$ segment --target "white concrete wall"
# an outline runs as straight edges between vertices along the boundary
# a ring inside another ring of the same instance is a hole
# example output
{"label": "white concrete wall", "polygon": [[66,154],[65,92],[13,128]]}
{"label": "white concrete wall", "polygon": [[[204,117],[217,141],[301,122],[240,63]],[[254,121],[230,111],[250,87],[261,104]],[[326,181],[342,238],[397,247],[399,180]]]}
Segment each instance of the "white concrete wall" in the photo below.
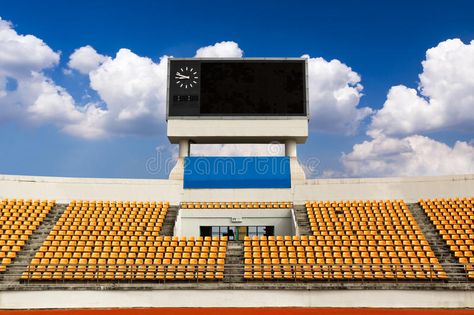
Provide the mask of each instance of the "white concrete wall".
{"label": "white concrete wall", "polygon": [[115,179],[91,178],[73,178],[51,177],[25,176],[0,175],[0,198],[13,198],[56,199],[57,202],[67,202],[74,199],[105,200],[133,200],[148,201],[159,200],[168,201],[171,203],[178,203],[182,197],[182,182],[169,180]]}
{"label": "white concrete wall", "polygon": [[293,201],[298,204],[308,200],[388,199],[403,199],[409,202],[416,201],[420,198],[453,197],[474,196],[474,175],[467,175],[428,177],[385,178],[345,179],[323,179],[302,181],[290,189],[182,189],[182,182],[177,180],[106,179],[96,178],[71,178],[0,175],[0,198],[42,198],[55,199],[61,202],[73,199],[120,200],[167,200],[174,204],[184,201]]}
{"label": "white concrete wall", "polygon": [[223,202],[230,201],[292,201],[293,197],[293,189],[185,189],[183,192],[183,201],[219,201]]}
{"label": "white concrete wall", "polygon": [[149,290],[77,291],[71,290],[19,291],[0,291],[0,309],[39,309],[70,308],[101,308],[168,307],[273,307],[341,307],[349,308],[353,307],[384,308],[474,308],[474,291],[397,290],[315,290],[311,291],[297,290],[193,290],[183,289],[181,290]]}
{"label": "white concrete wall", "polygon": [[[178,236],[200,236],[200,226],[275,226],[275,235],[294,235],[292,219],[290,209],[180,209],[175,226],[174,234]],[[231,220],[234,217],[242,218],[242,222],[238,223],[232,223]]]}
{"label": "white concrete wall", "polygon": [[306,200],[343,200],[366,199],[402,199],[408,202],[415,202],[422,198],[451,197],[474,196],[474,174],[470,175],[444,176],[420,177],[384,178],[337,179],[330,179],[308,180],[304,184],[295,186],[294,197],[294,201],[300,203]]}

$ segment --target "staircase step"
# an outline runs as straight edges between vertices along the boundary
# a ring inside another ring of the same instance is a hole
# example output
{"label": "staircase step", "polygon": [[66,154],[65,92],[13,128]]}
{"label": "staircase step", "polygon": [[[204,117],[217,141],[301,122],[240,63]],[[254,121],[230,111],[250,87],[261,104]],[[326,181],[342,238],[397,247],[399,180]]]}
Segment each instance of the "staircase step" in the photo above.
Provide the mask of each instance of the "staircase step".
{"label": "staircase step", "polygon": [[173,236],[174,232],[174,228],[179,209],[177,206],[170,206],[168,209],[167,213],[160,232],[160,235],[165,236]]}
{"label": "staircase step", "polygon": [[298,226],[300,236],[301,235],[312,235],[311,229],[310,228],[310,224],[308,218],[307,211],[304,205],[296,205],[294,208],[295,217],[297,226]]}
{"label": "staircase step", "polygon": [[448,276],[449,281],[462,282],[469,281],[463,267],[459,263],[452,253],[445,241],[442,238],[429,218],[418,203],[407,204],[414,217],[433,251],[446,272]]}
{"label": "staircase step", "polygon": [[243,282],[244,271],[243,264],[243,241],[228,241],[227,244],[225,264],[224,275],[224,282]]}

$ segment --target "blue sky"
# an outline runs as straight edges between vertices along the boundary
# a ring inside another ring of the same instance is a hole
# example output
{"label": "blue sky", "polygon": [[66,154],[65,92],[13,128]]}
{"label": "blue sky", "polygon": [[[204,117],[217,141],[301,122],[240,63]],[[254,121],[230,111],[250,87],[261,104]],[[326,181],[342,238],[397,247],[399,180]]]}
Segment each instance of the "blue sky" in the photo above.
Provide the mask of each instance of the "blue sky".
{"label": "blue sky", "polygon": [[[246,1],[229,3],[213,1],[17,1],[2,2],[0,9],[1,20],[12,22],[8,28],[20,36],[30,34],[43,41],[60,58],[48,65],[47,56],[34,68],[57,88],[72,96],[75,108],[79,111],[90,103],[102,109],[112,108],[117,100],[111,96],[106,100],[102,96],[108,93],[93,72],[83,73],[68,64],[75,50],[87,45],[93,47],[97,53],[114,61],[119,50],[125,48],[140,58],[149,58],[158,65],[162,56],[193,57],[199,48],[226,41],[235,42],[246,57],[299,57],[306,53],[313,58],[315,70],[314,86],[334,86],[342,82],[358,97],[349,104],[324,98],[313,100],[314,113],[328,112],[342,104],[362,116],[354,128],[319,128],[317,119],[312,119],[311,132],[307,144],[297,147],[302,161],[315,157],[322,161],[311,176],[336,177],[431,175],[473,172],[474,104],[470,74],[474,75],[472,59],[474,32],[474,3],[467,1],[432,2],[427,1]],[[94,177],[161,178],[167,177],[165,168],[155,171],[146,170],[147,161],[154,158],[158,146],[164,156],[172,156],[173,148],[167,142],[162,126],[151,132],[127,129],[123,122],[117,127],[110,118],[105,124],[108,129],[102,136],[84,137],[78,131],[70,132],[51,118],[51,111],[41,119],[23,119],[27,112],[12,110],[17,102],[12,102],[8,110],[17,114],[0,116],[0,174],[13,174]],[[9,45],[0,39],[0,75],[21,82],[21,75],[1,68],[9,61],[1,61],[2,52]],[[418,113],[410,122],[394,124],[406,113]],[[384,108],[389,90],[398,84],[404,87],[393,92],[390,103]],[[464,88],[447,93],[439,89],[460,85]],[[427,59],[426,51],[437,46],[436,54]],[[21,105],[24,111],[34,101],[34,96]],[[341,114],[336,112],[331,116],[319,115],[331,125],[330,118]],[[341,74],[330,78],[324,77],[333,69]],[[351,71],[360,77],[355,83],[350,81]],[[439,44],[457,37],[461,42],[450,42],[444,46]],[[346,69],[329,62],[334,59],[338,60]],[[457,119],[439,119],[440,113]],[[411,96],[409,91],[420,86],[420,90]],[[0,109],[8,102],[0,97]],[[425,73],[425,79],[420,83],[419,75]],[[6,93],[15,88],[6,85]],[[132,123],[145,125],[141,119]],[[335,91],[322,91],[331,96]],[[324,84],[319,84],[319,78],[324,78]],[[336,92],[346,90],[340,86]],[[154,102],[147,97],[144,102]],[[354,88],[359,83],[363,88]]]}

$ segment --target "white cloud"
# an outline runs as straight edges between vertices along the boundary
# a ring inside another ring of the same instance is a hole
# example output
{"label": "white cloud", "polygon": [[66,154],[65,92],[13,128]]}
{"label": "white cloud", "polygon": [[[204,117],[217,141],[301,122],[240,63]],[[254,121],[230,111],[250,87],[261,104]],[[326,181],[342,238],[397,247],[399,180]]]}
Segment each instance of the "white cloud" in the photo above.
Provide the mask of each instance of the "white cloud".
{"label": "white cloud", "polygon": [[42,70],[56,65],[59,60],[59,54],[55,52],[40,39],[31,35],[19,35],[12,27],[11,23],[0,18],[0,76],[9,76],[17,79],[30,76],[32,72],[38,72]]}
{"label": "white cloud", "polygon": [[95,49],[89,45],[77,49],[70,55],[68,65],[72,69],[74,69],[78,71],[83,74],[89,74],[91,71],[95,70],[103,63],[108,59],[108,57],[97,53]]}
{"label": "white cloud", "polygon": [[311,58],[307,55],[302,56],[308,59],[308,76],[310,112],[311,114],[310,121],[312,129],[338,133],[351,134],[355,133],[361,121],[373,112],[369,107],[358,108],[359,102],[362,96],[362,92],[363,87],[360,83],[361,79],[359,75],[346,65],[335,59],[328,62],[322,58]]}
{"label": "white cloud", "polygon": [[[60,54],[55,52],[41,40],[34,36],[17,34],[10,23],[0,19],[0,84],[0,121],[13,120],[26,124],[52,123],[60,126],[66,123],[71,123],[81,119],[81,112],[76,109],[73,98],[62,88],[57,85],[43,74],[43,70],[57,65]],[[6,82],[14,82],[14,88],[7,88]]]}
{"label": "white cloud", "polygon": [[100,66],[89,74],[91,88],[97,92],[104,103],[106,107],[96,123],[103,129],[103,134],[116,135],[139,134],[155,134],[163,130],[165,115],[167,56],[162,57],[159,63],[155,63],[151,59],[139,56],[127,49],[120,49],[114,58],[109,58]]}
{"label": "white cloud", "polygon": [[232,41],[223,41],[212,45],[200,48],[196,52],[195,57],[202,58],[221,58],[225,57],[228,58],[241,58],[243,55],[243,51],[239,48],[238,44]]}
{"label": "white cloud", "polygon": [[45,121],[53,121],[57,123],[70,123],[81,119],[81,113],[75,108],[73,99],[63,88],[56,86],[52,81],[38,75],[39,79],[37,83],[41,92],[39,93],[37,97],[31,105],[27,107],[27,111],[30,115],[30,119],[40,122]]}
{"label": "white cloud", "polygon": [[392,138],[381,135],[377,135],[373,140],[354,145],[352,153],[342,155],[341,160],[349,176],[355,176],[359,177],[370,176],[405,176],[428,175],[445,175],[474,173],[474,146],[468,143],[461,141],[457,141],[452,147],[424,136],[416,135],[410,136],[403,138]]}
{"label": "white cloud", "polygon": [[391,88],[382,109],[375,114],[369,129],[369,133],[374,135],[382,133],[388,135],[406,135],[444,129],[474,131],[474,40],[467,44],[458,39],[451,39],[440,43],[435,47],[428,50],[426,54],[426,59],[422,62],[423,70],[419,77],[420,81],[418,91],[401,85]]}
{"label": "white cloud", "polygon": [[403,176],[426,175],[442,175],[474,173],[474,147],[472,142],[458,141],[451,147],[446,144],[418,134],[438,130],[446,130],[470,132],[474,130],[474,41],[467,45],[457,38],[439,43],[436,47],[427,50],[426,59],[422,62],[423,71],[419,76],[420,81],[418,90],[401,85],[395,86],[390,89],[383,107],[373,117],[367,133],[372,139],[353,146],[352,152],[342,155],[341,160],[348,176]]}
{"label": "white cloud", "polygon": [[[115,58],[100,55],[90,46],[81,47],[71,55],[69,63],[70,68],[89,74],[92,89],[96,90],[103,102],[89,103],[80,107],[65,89],[57,85],[41,71],[45,69],[57,65],[59,60],[59,54],[50,49],[43,41],[31,35],[18,35],[9,23],[0,19],[0,121],[13,120],[29,125],[54,124],[67,133],[78,137],[91,139],[117,135],[142,134],[155,134],[163,130],[164,124],[167,56],[163,57],[159,63],[154,63],[151,59],[139,56],[126,49],[120,49]],[[16,89],[7,89],[7,82],[16,82]]]}
{"label": "white cloud", "polygon": [[106,137],[110,135],[107,130],[103,129],[103,123],[107,114],[107,111],[100,108],[98,104],[89,103],[81,109],[82,115],[81,119],[73,123],[65,124],[62,129],[67,133],[77,137],[88,139],[95,139],[102,138]]}
{"label": "white cloud", "polygon": [[[57,65],[59,60],[59,54],[55,52],[39,39],[31,35],[18,35],[9,22],[0,20],[0,121],[13,120],[29,125],[54,124],[64,131],[75,136],[90,139],[118,135],[141,134],[156,134],[163,130],[164,124],[167,56],[162,57],[159,63],[154,63],[150,58],[141,57],[126,49],[119,50],[115,58],[100,55],[90,46],[81,47],[71,55],[69,63],[70,68],[89,74],[91,88],[97,91],[102,101],[79,106],[65,89],[57,85],[41,71],[45,69]],[[15,82],[16,88],[7,88],[7,82]]]}

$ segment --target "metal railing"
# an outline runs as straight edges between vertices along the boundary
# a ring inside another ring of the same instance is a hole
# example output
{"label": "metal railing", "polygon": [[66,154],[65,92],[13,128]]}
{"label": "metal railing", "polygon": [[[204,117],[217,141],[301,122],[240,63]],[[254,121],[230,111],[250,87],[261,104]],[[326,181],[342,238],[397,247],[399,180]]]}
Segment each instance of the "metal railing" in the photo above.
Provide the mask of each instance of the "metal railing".
{"label": "metal railing", "polygon": [[240,279],[244,281],[260,282],[277,281],[291,281],[295,282],[306,281],[317,282],[326,281],[330,282],[337,281],[356,281],[363,282],[386,281],[392,282],[415,281],[467,283],[474,283],[473,279],[469,280],[466,268],[473,267],[460,264],[448,264],[460,272],[450,272],[448,277],[443,268],[435,264],[346,264],[342,265],[328,264],[190,264],[108,264],[104,265],[94,264],[75,264],[61,265],[41,264],[34,267],[27,265],[13,265],[8,267],[7,272],[0,274],[0,284],[21,281],[24,285],[48,282],[60,283],[79,282],[97,283],[112,282],[120,283],[150,281],[163,283],[181,281],[190,282],[221,281],[227,278]]}
{"label": "metal railing", "polygon": [[293,226],[295,236],[296,235],[300,235],[300,231],[298,221],[297,223],[296,213],[294,208],[292,208],[291,211],[291,215]]}

